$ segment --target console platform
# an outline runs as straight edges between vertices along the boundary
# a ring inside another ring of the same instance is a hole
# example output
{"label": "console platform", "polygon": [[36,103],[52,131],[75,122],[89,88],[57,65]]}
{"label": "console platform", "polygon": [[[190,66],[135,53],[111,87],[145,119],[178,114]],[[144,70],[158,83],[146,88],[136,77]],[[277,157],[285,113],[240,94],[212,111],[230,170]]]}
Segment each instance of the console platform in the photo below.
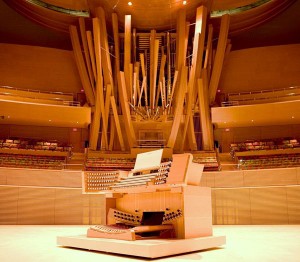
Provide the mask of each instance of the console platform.
{"label": "console platform", "polygon": [[65,247],[69,247],[97,251],[126,255],[150,258],[156,258],[198,251],[221,246],[226,243],[226,236],[214,236],[185,239],[152,239],[131,241],[114,239],[96,238],[90,238],[85,235],[80,235],[78,236],[61,236],[57,237],[57,245]]}

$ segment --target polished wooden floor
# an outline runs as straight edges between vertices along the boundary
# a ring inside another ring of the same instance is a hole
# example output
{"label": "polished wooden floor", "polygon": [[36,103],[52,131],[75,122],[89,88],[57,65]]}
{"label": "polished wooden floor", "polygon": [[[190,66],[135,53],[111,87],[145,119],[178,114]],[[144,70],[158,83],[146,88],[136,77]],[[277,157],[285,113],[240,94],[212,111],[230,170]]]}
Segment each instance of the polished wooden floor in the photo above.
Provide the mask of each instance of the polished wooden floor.
{"label": "polished wooden floor", "polygon": [[[225,235],[227,239],[227,243],[222,247],[207,250],[203,251],[157,259],[154,261],[223,261],[237,262],[245,261],[249,262],[256,261],[282,261],[295,262],[300,261],[299,251],[300,243],[300,225],[294,225],[240,226],[214,226],[214,235]],[[85,234],[87,226],[0,226],[0,261],[25,261],[60,262],[70,261],[74,262],[107,261],[150,261],[148,259],[110,254],[70,248],[60,247],[56,246],[56,236],[63,236]]]}

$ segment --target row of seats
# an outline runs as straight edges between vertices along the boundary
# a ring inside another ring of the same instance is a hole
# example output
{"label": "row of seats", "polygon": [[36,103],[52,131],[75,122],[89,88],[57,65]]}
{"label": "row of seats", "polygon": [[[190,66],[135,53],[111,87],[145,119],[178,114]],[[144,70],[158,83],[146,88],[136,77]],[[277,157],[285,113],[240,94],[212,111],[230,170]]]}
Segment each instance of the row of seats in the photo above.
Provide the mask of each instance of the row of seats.
{"label": "row of seats", "polygon": [[193,161],[194,162],[199,164],[203,164],[204,166],[204,171],[219,171],[220,169],[220,165],[217,156],[194,156]]}
{"label": "row of seats", "polygon": [[295,138],[276,138],[278,139],[274,139],[254,140],[249,140],[242,142],[235,143],[231,143],[230,148],[231,155],[234,157],[235,152],[251,151],[256,150],[267,150],[280,149],[295,148],[300,146],[299,141]]}
{"label": "row of seats", "polygon": [[50,169],[59,170],[64,168],[64,165],[66,161],[66,158],[62,156],[49,156],[33,155],[11,154],[0,153],[0,166],[5,167],[23,168],[42,169]]}
{"label": "row of seats", "polygon": [[109,171],[118,170],[123,170],[128,171],[134,168],[135,162],[135,158],[117,158],[109,157],[111,158],[94,157],[90,157],[86,159],[85,164],[85,170],[90,171],[111,170]]}
{"label": "row of seats", "polygon": [[71,146],[67,145],[66,143],[62,143],[55,141],[44,141],[32,139],[8,138],[10,139],[0,139],[0,148],[9,148],[18,149],[39,150],[47,150],[54,151],[67,152],[71,152]]}
{"label": "row of seats", "polygon": [[300,166],[300,154],[279,154],[279,155],[257,156],[242,156],[244,157],[238,159],[238,168],[243,170],[248,169],[263,169],[270,168],[295,167]]}
{"label": "row of seats", "polygon": [[288,137],[288,138],[265,139],[263,140],[249,140],[242,142],[232,143],[230,153],[232,157],[237,161],[238,169],[252,169],[275,168],[280,168],[300,166],[300,154],[298,149],[295,149],[300,147],[299,143],[297,139]]}

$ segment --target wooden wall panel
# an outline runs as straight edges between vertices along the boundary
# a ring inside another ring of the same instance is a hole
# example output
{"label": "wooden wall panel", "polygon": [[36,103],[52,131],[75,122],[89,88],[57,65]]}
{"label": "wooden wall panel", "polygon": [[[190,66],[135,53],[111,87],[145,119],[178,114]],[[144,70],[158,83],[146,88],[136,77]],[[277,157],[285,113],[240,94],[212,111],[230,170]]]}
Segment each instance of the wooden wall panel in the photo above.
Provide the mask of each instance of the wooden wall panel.
{"label": "wooden wall panel", "polygon": [[54,224],[83,224],[83,216],[84,204],[88,203],[89,200],[88,195],[82,195],[81,190],[63,189],[56,190],[55,209],[54,207],[55,213],[55,219]]}
{"label": "wooden wall panel", "polygon": [[233,189],[213,189],[214,193],[213,198],[214,203],[213,215],[215,224],[251,224],[250,194],[248,188],[237,188]]}
{"label": "wooden wall panel", "polygon": [[214,187],[240,187],[244,186],[244,178],[243,173],[242,171],[238,171],[228,172],[222,171],[224,172],[217,173],[215,176],[215,182]]}
{"label": "wooden wall panel", "polygon": [[293,83],[300,83],[300,44],[292,44],[290,45],[281,45],[244,49],[230,52],[224,64],[220,81],[219,86],[222,87],[222,92],[237,92],[254,91],[270,89],[275,89],[289,87]]}
{"label": "wooden wall panel", "polygon": [[252,170],[245,170],[244,173],[244,186],[261,186],[282,185],[293,185],[297,184],[297,173],[295,168],[279,168],[275,170],[274,169]]}
{"label": "wooden wall panel", "polygon": [[288,217],[287,200],[286,187],[263,187],[261,188],[250,188],[251,213],[251,224],[288,224]]}
{"label": "wooden wall panel", "polygon": [[22,198],[18,200],[18,215],[17,224],[27,225],[38,224],[43,224],[50,225],[54,224],[54,198],[52,199],[48,198]]}
{"label": "wooden wall panel", "polygon": [[[0,168],[0,185],[14,185],[18,186],[19,185],[27,186],[58,187],[71,187],[81,188],[81,171],[76,171],[54,170],[32,169],[8,168]],[[1,183],[1,179],[4,183]]]}
{"label": "wooden wall panel", "polygon": [[7,183],[7,177],[5,173],[1,172],[2,168],[0,168],[0,185],[6,185]]}
{"label": "wooden wall panel", "polygon": [[3,224],[7,225],[10,224],[42,224],[46,225],[61,224],[79,224],[100,224],[105,222],[106,213],[104,197],[99,195],[88,195],[82,194],[82,189],[60,188],[30,187],[8,186],[0,186],[0,225]]}
{"label": "wooden wall panel", "polygon": [[288,187],[286,188],[287,198],[288,219],[288,223],[291,224],[300,224],[300,186],[296,186],[294,187]]}
{"label": "wooden wall panel", "polygon": [[300,173],[300,167],[296,167],[294,168],[280,168],[268,169],[246,170],[227,171],[209,172],[204,172],[202,178],[203,182],[200,182],[204,185],[212,187],[257,187],[276,186],[299,185]]}
{"label": "wooden wall panel", "polygon": [[19,187],[18,210],[17,224],[54,224],[54,213],[55,193],[55,189],[51,188],[35,188]]}
{"label": "wooden wall panel", "polygon": [[215,187],[215,173],[213,172],[204,172],[203,171],[201,180],[200,182],[200,186],[207,187]]}
{"label": "wooden wall panel", "polygon": [[7,135],[2,137],[11,137],[30,138],[34,139],[51,140],[56,140],[62,142],[69,142],[69,128],[63,127],[39,126],[17,125],[1,125],[1,129],[6,127],[8,129],[7,131]]}
{"label": "wooden wall panel", "polygon": [[0,225],[4,225],[17,224],[17,216],[18,202],[17,197],[18,199],[18,188],[16,187],[6,187],[0,186]]}
{"label": "wooden wall panel", "polygon": [[[82,86],[81,81],[79,77],[78,72],[72,51],[63,50],[51,48],[25,45],[19,45],[0,43],[0,68],[1,84],[21,88],[34,89],[43,91],[72,92],[76,93],[81,91]],[[22,77],[15,77],[21,73],[22,71]],[[16,59],[12,59],[13,56]]]}
{"label": "wooden wall panel", "polygon": [[215,225],[217,224],[217,220],[216,219],[217,215],[216,210],[216,192],[215,194],[216,190],[214,189],[211,190],[211,194],[212,210],[212,224]]}
{"label": "wooden wall panel", "polygon": [[300,185],[300,167],[298,167],[296,168],[297,178],[297,184]]}
{"label": "wooden wall panel", "polygon": [[[106,206],[106,200],[104,195],[89,195],[89,201],[88,206],[85,206],[85,208],[87,208],[89,212],[89,214],[87,214],[88,220],[88,224],[93,224],[91,225],[98,224],[105,224],[106,222],[106,218],[108,209]],[[84,215],[84,220],[85,218],[85,213]],[[85,221],[84,224],[86,224]]]}

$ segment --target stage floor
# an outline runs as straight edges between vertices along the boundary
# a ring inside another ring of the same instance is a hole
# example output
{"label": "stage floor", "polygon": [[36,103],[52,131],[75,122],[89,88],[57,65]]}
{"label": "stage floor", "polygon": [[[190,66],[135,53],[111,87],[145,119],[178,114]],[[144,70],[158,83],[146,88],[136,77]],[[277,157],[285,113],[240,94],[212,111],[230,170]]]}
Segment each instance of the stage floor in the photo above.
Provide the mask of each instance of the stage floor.
{"label": "stage floor", "polygon": [[[235,262],[247,261],[251,262],[256,261],[279,261],[300,262],[299,250],[300,246],[300,225],[244,226],[214,226],[214,236],[226,236],[226,245],[216,248],[175,256],[161,258],[152,260],[159,261],[206,261],[222,262],[226,261]],[[0,226],[0,261],[8,261],[13,262],[17,261],[44,262],[58,262],[73,261],[71,262],[110,261],[114,262],[123,261],[148,261],[152,259],[141,258],[119,255],[90,251],[79,249],[60,247],[56,245],[57,236],[84,235],[88,226],[33,226],[13,225],[11,226]]]}

